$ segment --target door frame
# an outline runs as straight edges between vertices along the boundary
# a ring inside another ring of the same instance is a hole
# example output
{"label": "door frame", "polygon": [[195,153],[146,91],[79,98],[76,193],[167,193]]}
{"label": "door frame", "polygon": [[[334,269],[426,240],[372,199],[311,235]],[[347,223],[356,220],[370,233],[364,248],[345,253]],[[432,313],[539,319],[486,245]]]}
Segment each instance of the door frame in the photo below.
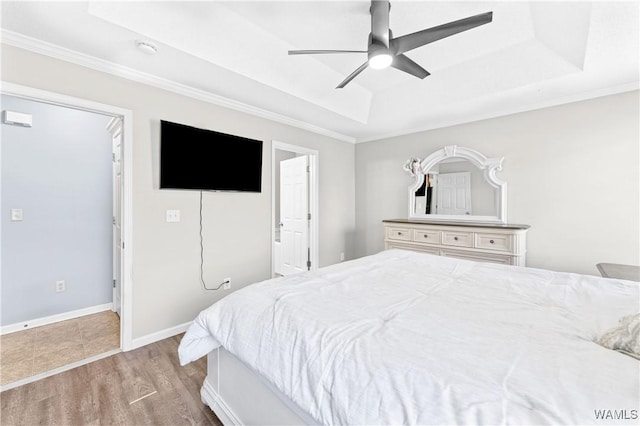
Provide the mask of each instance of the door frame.
{"label": "door frame", "polygon": [[[120,348],[124,351],[133,349],[132,340],[132,228],[133,221],[132,214],[132,141],[133,129],[132,125],[133,115],[131,110],[66,95],[7,82],[0,80],[0,93],[11,96],[100,114],[111,117],[120,117],[122,121],[122,192],[121,196],[122,222],[121,238],[123,243],[123,250],[121,266],[122,282],[121,287]],[[105,127],[105,132],[109,131]]]}
{"label": "door frame", "polygon": [[[111,137],[112,153],[112,186],[113,190],[112,213],[113,221],[112,219],[113,263],[113,278],[114,282],[113,293],[113,303],[112,310],[121,317],[122,307],[121,301],[122,287],[122,247],[118,247],[122,245],[122,191],[123,183],[122,179],[123,131],[123,119],[119,116],[111,118],[106,128]],[[116,152],[114,144],[115,138],[119,138],[119,147]],[[118,237],[116,232],[118,221],[120,230]],[[120,180],[116,180],[116,173],[120,173]],[[118,168],[113,166],[118,158]]]}
{"label": "door frame", "polygon": [[318,199],[319,189],[318,169],[319,161],[319,151],[274,140],[272,140],[271,157],[271,194],[272,202],[270,227],[271,231],[271,276],[274,276],[275,270],[275,218],[276,202],[280,202],[275,197],[276,192],[275,185],[276,178],[275,173],[275,150],[287,151],[309,156],[309,200],[311,217],[310,223],[309,246],[310,250],[311,270],[316,270],[319,266],[319,197]]}

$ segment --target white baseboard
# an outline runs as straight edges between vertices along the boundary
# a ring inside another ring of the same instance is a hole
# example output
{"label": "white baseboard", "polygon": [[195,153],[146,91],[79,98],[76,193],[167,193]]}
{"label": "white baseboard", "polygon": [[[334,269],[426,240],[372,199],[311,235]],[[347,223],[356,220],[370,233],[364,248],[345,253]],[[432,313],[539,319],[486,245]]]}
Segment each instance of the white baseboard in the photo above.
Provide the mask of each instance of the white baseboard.
{"label": "white baseboard", "polygon": [[222,423],[224,425],[244,425],[241,421],[223,400],[208,379],[208,375],[204,381],[201,391],[202,402],[210,407],[210,408]]}
{"label": "white baseboard", "polygon": [[131,348],[127,350],[132,350],[176,335],[186,331],[191,324],[191,320],[190,322],[184,323],[177,326],[162,330],[139,338],[133,339]]}
{"label": "white baseboard", "polygon": [[112,309],[113,305],[111,302],[106,304],[98,305],[90,307],[67,312],[50,316],[25,321],[0,327],[0,335],[3,335],[33,328],[58,322],[76,318],[83,316],[97,313]]}

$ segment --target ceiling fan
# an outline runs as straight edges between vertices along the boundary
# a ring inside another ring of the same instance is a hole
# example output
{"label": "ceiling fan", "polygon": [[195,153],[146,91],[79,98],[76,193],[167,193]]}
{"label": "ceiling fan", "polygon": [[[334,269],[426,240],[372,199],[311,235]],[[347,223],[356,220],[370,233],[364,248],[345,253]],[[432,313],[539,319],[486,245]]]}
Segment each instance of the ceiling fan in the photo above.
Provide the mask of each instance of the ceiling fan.
{"label": "ceiling fan", "polygon": [[492,20],[492,12],[487,12],[394,38],[389,27],[389,18],[390,4],[388,0],[372,0],[370,8],[371,20],[371,31],[369,38],[367,50],[289,50],[288,55],[315,54],[355,53],[367,53],[369,59],[341,82],[336,88],[343,88],[360,73],[369,66],[375,69],[381,69],[391,66],[422,79],[431,74],[403,53],[430,43],[493,21]]}

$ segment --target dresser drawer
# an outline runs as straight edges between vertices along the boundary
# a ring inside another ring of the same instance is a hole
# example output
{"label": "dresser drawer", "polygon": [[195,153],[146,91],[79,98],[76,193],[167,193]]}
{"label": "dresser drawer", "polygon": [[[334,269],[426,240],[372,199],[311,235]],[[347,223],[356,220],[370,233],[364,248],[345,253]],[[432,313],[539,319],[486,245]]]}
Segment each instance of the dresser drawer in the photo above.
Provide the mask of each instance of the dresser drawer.
{"label": "dresser drawer", "polygon": [[424,243],[433,244],[440,244],[440,231],[424,230],[413,230],[413,241]]}
{"label": "dresser drawer", "polygon": [[505,252],[512,252],[512,236],[500,234],[496,234],[476,233],[475,240],[475,247],[478,248],[487,249]]}
{"label": "dresser drawer", "polygon": [[421,244],[416,244],[411,242],[393,241],[387,241],[385,249],[389,249],[396,248],[426,253],[438,256],[440,255],[440,250],[438,247]]}
{"label": "dresser drawer", "polygon": [[387,237],[390,239],[397,240],[410,241],[412,236],[411,234],[411,230],[403,228],[388,228],[387,233]]}
{"label": "dresser drawer", "polygon": [[464,232],[442,231],[442,244],[451,246],[468,247],[473,247],[473,232]]}
{"label": "dresser drawer", "polygon": [[479,262],[485,262],[492,263],[503,264],[507,265],[512,264],[511,256],[505,255],[491,254],[478,252],[457,250],[445,249],[440,250],[440,255],[446,257],[451,257],[461,259],[474,261]]}

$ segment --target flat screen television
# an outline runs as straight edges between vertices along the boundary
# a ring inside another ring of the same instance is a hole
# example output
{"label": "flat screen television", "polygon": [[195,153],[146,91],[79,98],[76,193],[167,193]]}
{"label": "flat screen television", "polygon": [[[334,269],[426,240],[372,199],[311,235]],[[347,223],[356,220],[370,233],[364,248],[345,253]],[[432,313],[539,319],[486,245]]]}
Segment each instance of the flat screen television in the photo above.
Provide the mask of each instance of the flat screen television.
{"label": "flat screen television", "polygon": [[261,192],[262,160],[262,141],[213,131],[161,120],[160,149],[160,189],[177,189],[217,191]]}

